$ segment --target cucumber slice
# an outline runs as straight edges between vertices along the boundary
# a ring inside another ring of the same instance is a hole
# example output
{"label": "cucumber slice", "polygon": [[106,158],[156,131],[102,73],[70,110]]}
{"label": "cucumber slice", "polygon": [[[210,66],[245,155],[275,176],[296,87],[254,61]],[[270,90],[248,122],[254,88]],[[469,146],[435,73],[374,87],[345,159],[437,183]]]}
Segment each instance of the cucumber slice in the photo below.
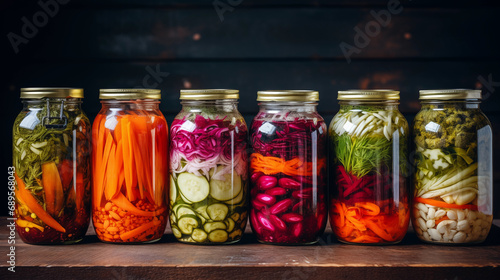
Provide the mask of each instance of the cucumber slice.
{"label": "cucumber slice", "polygon": [[176,226],[172,226],[172,231],[174,235],[176,238],[180,238],[182,237],[182,233],[180,231]]}
{"label": "cucumber slice", "polygon": [[186,205],[182,205],[178,207],[176,211],[176,216],[179,218],[185,215],[192,215],[196,216],[196,214],[194,210],[188,206]]}
{"label": "cucumber slice", "polygon": [[219,230],[215,230],[209,233],[208,238],[211,242],[215,242],[220,243],[225,242],[228,238],[228,233],[224,230],[223,230],[217,229]]}
{"label": "cucumber slice", "polygon": [[176,185],[175,180],[174,180],[172,175],[170,175],[170,190],[169,195],[170,193],[170,199],[171,203],[173,203],[177,200],[177,196],[178,194]]}
{"label": "cucumber slice", "polygon": [[200,229],[194,229],[192,235],[193,240],[197,242],[204,242],[207,238],[207,233]]}
{"label": "cucumber slice", "polygon": [[185,172],[186,173],[181,173],[178,177],[177,181],[181,195],[182,195],[186,198],[187,202],[195,203],[204,200],[208,196],[210,188],[208,182],[205,177],[201,176],[197,176],[193,174]]}
{"label": "cucumber slice", "polygon": [[204,225],[206,223],[207,219],[205,219],[202,215],[198,214],[197,213],[197,217],[200,219],[201,225]]}
{"label": "cucumber slice", "polygon": [[171,224],[175,224],[177,223],[177,219],[174,212],[171,212],[169,216],[170,216],[170,220]]}
{"label": "cucumber slice", "polygon": [[227,227],[227,231],[229,232],[233,231],[235,224],[235,223],[231,218],[227,218],[224,222],[225,223]]}
{"label": "cucumber slice", "polygon": [[230,200],[224,202],[227,204],[234,205],[239,203],[243,201],[244,195],[244,191],[240,191],[240,193],[234,198]]}
{"label": "cucumber slice", "polygon": [[194,228],[198,227],[199,223],[199,222],[196,216],[192,215],[185,215],[179,219],[177,225],[182,233],[185,234],[192,234]]}
{"label": "cucumber slice", "polygon": [[220,203],[215,203],[207,207],[207,212],[210,218],[211,219],[215,221],[223,221],[226,217],[228,213],[229,208],[225,205]]}
{"label": "cucumber slice", "polygon": [[209,222],[211,223],[207,223],[204,225],[204,229],[205,231],[210,233],[211,232],[218,229],[225,230],[227,228],[226,224],[225,224],[221,222]]}
{"label": "cucumber slice", "polygon": [[192,204],[192,202],[188,199],[181,193],[180,194],[181,201],[182,201],[187,204]]}
{"label": "cucumber slice", "polygon": [[201,206],[197,208],[196,207],[196,212],[198,213],[206,219],[210,219],[210,218],[206,211],[207,211],[206,208],[207,210],[207,205],[203,205],[205,206]]}
{"label": "cucumber slice", "polygon": [[[210,182],[210,194],[214,199],[222,201],[228,200],[233,198],[237,196],[242,190],[241,177],[234,172],[228,173],[223,176],[225,180],[221,180],[211,179]],[[217,171],[223,170],[224,166],[217,167]]]}

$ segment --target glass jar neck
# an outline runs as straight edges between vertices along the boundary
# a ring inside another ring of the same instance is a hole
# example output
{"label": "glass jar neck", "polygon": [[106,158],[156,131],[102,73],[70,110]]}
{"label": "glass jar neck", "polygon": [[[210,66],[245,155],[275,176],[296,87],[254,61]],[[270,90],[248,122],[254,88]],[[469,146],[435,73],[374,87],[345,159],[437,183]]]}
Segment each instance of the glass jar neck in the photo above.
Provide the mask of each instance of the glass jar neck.
{"label": "glass jar neck", "polygon": [[317,102],[293,101],[280,101],[266,102],[262,101],[258,103],[258,104],[261,110],[275,110],[280,111],[284,110],[300,112],[316,112],[317,110],[316,108],[318,104]]}
{"label": "glass jar neck", "polygon": [[160,101],[158,100],[101,100],[102,107],[105,108],[118,108],[123,109],[124,106],[132,110],[158,110],[159,108]]}
{"label": "glass jar neck", "polygon": [[238,99],[220,99],[218,100],[181,100],[182,110],[184,111],[196,113],[197,112],[201,112],[207,109],[207,108],[211,108],[215,110],[226,112],[231,112],[237,110]]}
{"label": "glass jar neck", "polygon": [[481,101],[478,99],[473,99],[469,100],[423,100],[421,101],[422,109],[440,109],[448,108],[471,109],[479,109]]}
{"label": "glass jar neck", "polygon": [[64,105],[64,109],[67,110],[81,110],[82,99],[73,98],[69,99],[63,98],[43,98],[41,99],[23,99],[22,101],[24,109],[25,110],[36,108],[42,108],[48,106],[57,106]]}
{"label": "glass jar neck", "polygon": [[339,100],[340,109],[343,110],[347,110],[358,107],[366,107],[377,108],[385,110],[398,110],[399,100],[389,100],[377,101],[355,100]]}

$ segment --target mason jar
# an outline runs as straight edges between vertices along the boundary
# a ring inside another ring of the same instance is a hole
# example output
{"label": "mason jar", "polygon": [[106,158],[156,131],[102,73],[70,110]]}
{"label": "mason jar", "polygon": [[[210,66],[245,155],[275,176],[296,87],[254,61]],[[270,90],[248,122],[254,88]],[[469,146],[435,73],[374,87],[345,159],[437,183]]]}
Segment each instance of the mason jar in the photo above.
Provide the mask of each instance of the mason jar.
{"label": "mason jar", "polygon": [[420,90],[420,99],[422,108],[415,118],[413,125],[413,141],[415,153],[414,163],[415,171],[413,178],[413,201],[412,224],[419,239],[426,242],[444,244],[480,243],[485,240],[490,230],[493,218],[493,206],[492,131],[490,122],[480,109],[481,95],[480,90],[457,89],[447,89],[445,90]]}
{"label": "mason jar", "polygon": [[157,241],[163,236],[168,217],[168,197],[169,187],[167,179],[168,165],[168,128],[167,123],[159,108],[161,96],[160,90],[152,89],[136,89],[100,89],[100,96],[102,107],[95,119],[92,127],[93,199],[92,208],[93,224],[98,238],[103,242],[116,243],[149,243]]}
{"label": "mason jar", "polygon": [[13,124],[13,164],[15,172],[14,176],[17,184],[15,192],[15,215],[17,232],[23,241],[30,244],[66,244],[75,243],[83,239],[88,228],[90,217],[90,145],[91,129],[89,120],[81,108],[82,101],[84,94],[82,89],[70,88],[22,88],[20,96],[24,107]]}
{"label": "mason jar", "polygon": [[251,185],[251,205],[250,220],[253,231],[260,242],[274,244],[311,244],[316,242],[324,231],[327,217],[326,195],[327,173],[327,129],[323,119],[316,110],[319,95],[318,91],[300,90],[281,90],[279,91],[259,91],[257,95],[260,110],[253,120],[250,131],[250,141],[252,148],[250,159]]}
{"label": "mason jar", "polygon": [[408,140],[409,130],[407,122],[398,109],[399,99],[399,91],[389,90],[351,90],[338,92],[340,111],[334,116],[329,128],[329,136],[331,157],[330,172],[332,178],[330,186],[330,223],[333,231],[340,242],[355,244],[392,244],[400,242],[406,234],[409,222],[409,195],[407,181],[409,174],[408,151]]}
{"label": "mason jar", "polygon": [[240,240],[245,229],[247,221],[248,168],[247,143],[247,126],[237,107],[239,91],[231,89],[200,89],[196,90],[181,90],[180,95],[182,109],[174,119],[171,128],[170,171],[170,203],[171,207],[170,222],[174,236],[183,243],[198,244],[227,244],[236,242]]}

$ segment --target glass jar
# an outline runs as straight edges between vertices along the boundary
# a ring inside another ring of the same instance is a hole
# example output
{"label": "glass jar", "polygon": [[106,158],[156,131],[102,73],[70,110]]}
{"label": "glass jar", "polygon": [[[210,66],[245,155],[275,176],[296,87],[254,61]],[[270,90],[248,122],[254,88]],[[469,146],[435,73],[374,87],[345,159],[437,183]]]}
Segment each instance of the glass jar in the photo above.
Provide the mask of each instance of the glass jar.
{"label": "glass jar", "polygon": [[15,191],[16,202],[15,206],[16,228],[19,235],[24,242],[32,244],[55,244],[59,243],[68,244],[77,242],[83,239],[87,230],[90,219],[90,122],[82,110],[81,105],[84,95],[82,89],[64,88],[22,88],[21,97],[23,104],[23,109],[17,117],[13,127],[13,162],[17,187]]}
{"label": "glass jar", "polygon": [[198,244],[227,244],[236,242],[240,240],[247,223],[248,166],[247,161],[247,126],[242,116],[237,109],[238,90],[220,89],[201,89],[199,90],[181,90],[180,96],[182,109],[176,117],[171,127],[170,174],[171,187],[170,191],[171,207],[170,223],[174,236],[183,243]]}
{"label": "glass jar", "polygon": [[163,236],[168,217],[168,182],[166,177],[168,168],[168,128],[167,123],[159,108],[161,96],[160,90],[150,89],[100,89],[100,96],[102,108],[94,120],[92,135],[93,189],[93,224],[98,238],[103,242],[116,243],[149,243],[157,241]]}
{"label": "glass jar", "polygon": [[392,244],[400,242],[406,234],[409,222],[409,195],[407,183],[407,178],[409,174],[407,137],[409,133],[408,123],[398,109],[399,99],[399,91],[387,90],[350,90],[338,92],[340,110],[334,117],[329,128],[329,137],[331,148],[331,155],[330,174],[332,174],[330,197],[330,222],[333,231],[340,242],[356,244]]}
{"label": "glass jar", "polygon": [[260,242],[275,244],[311,244],[316,242],[325,229],[327,213],[326,200],[327,168],[327,141],[326,126],[323,119],[316,110],[319,95],[318,91],[298,90],[285,90],[281,91],[259,91],[257,99],[260,109],[253,121],[250,131],[250,140],[253,151],[250,157],[251,183],[251,205],[250,220],[253,231]]}
{"label": "glass jar", "polygon": [[415,172],[413,178],[413,200],[412,223],[418,238],[425,242],[447,244],[479,243],[485,240],[491,227],[493,216],[492,132],[490,123],[479,107],[482,93],[478,90],[451,89],[447,90],[420,90],[421,110],[415,117],[413,125],[413,133],[415,156],[414,162]]}

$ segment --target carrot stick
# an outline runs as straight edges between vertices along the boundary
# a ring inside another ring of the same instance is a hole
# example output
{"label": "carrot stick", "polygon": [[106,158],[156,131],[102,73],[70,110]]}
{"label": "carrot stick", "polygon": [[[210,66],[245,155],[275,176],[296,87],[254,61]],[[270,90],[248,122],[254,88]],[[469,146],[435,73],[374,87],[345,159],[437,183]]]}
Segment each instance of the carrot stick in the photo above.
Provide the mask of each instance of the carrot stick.
{"label": "carrot stick", "polygon": [[116,198],[110,200],[114,203],[120,208],[129,212],[132,214],[139,216],[155,216],[158,214],[154,212],[144,211],[137,208],[121,193],[119,192]]}
{"label": "carrot stick", "polygon": [[119,191],[118,186],[117,167],[118,161],[117,163],[117,158],[116,145],[113,144],[110,152],[110,156],[108,160],[106,176],[107,176],[107,182],[104,189],[106,200],[111,200],[118,192]]}
{"label": "carrot stick", "polygon": [[101,199],[104,192],[104,188],[106,181],[105,182],[106,176],[106,170],[108,165],[108,161],[113,143],[113,139],[110,132],[108,131],[107,130],[106,142],[105,149],[104,147],[104,152],[101,165],[102,170],[98,170],[99,174],[98,175],[99,177],[97,183],[96,189],[97,193],[96,200],[96,205],[100,207],[101,201]]}
{"label": "carrot stick", "polygon": [[364,219],[364,222],[368,228],[376,234],[381,238],[387,241],[395,241],[395,239],[390,235],[381,227],[373,222],[369,219]]}
{"label": "carrot stick", "polygon": [[445,202],[432,199],[425,198],[419,197],[415,197],[413,201],[431,205],[438,207],[444,208],[463,209],[475,210],[475,211],[479,210],[477,205],[467,204],[463,205],[451,204]]}
{"label": "carrot stick", "polygon": [[135,237],[139,235],[145,231],[153,227],[157,226],[160,222],[158,221],[151,221],[151,222],[144,224],[132,230],[125,233],[122,233],[120,236],[121,239],[125,241]]}
{"label": "carrot stick", "polygon": [[17,184],[17,195],[25,202],[29,209],[33,211],[34,214],[44,222],[44,223],[58,231],[64,233],[67,231],[53,218],[47,213],[32,195],[31,192],[27,190],[25,185],[23,181],[18,176],[15,172],[15,177]]}
{"label": "carrot stick", "polygon": [[[313,172],[313,162],[305,162],[297,158],[287,161],[281,158],[276,157],[264,156],[258,153],[253,153],[251,156],[250,167],[256,172],[261,172],[267,175],[271,175],[279,173],[283,173],[290,176],[312,176]],[[326,160],[318,160],[317,165],[318,170],[324,167],[326,163]]]}
{"label": "carrot stick", "polygon": [[58,215],[62,208],[64,203],[64,193],[62,184],[60,176],[55,162],[51,162],[42,164],[42,182],[45,195],[45,200],[47,212],[51,215],[54,216]]}
{"label": "carrot stick", "polygon": [[86,183],[84,182],[83,173],[79,172],[77,172],[76,179],[76,196],[75,200],[77,211],[83,210],[82,207],[83,209],[84,192],[85,194]]}

